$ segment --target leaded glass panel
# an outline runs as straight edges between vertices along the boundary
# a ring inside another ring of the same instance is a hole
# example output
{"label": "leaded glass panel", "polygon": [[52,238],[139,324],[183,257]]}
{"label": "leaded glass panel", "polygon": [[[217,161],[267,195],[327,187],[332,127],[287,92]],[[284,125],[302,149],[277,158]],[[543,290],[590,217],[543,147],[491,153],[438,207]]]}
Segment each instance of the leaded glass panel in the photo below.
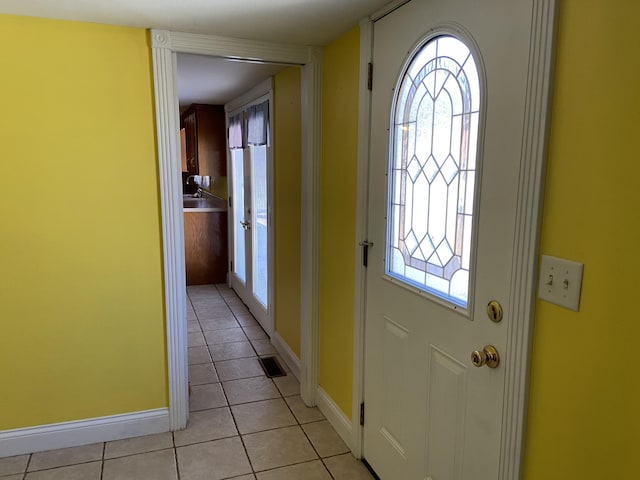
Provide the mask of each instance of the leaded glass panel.
{"label": "leaded glass panel", "polygon": [[396,99],[393,119],[390,179],[388,242],[386,254],[387,274],[458,305],[466,307],[469,294],[469,274],[471,257],[476,158],[480,102],[480,86],[476,64],[469,48],[459,39],[447,35],[432,39],[419,50],[405,71]]}

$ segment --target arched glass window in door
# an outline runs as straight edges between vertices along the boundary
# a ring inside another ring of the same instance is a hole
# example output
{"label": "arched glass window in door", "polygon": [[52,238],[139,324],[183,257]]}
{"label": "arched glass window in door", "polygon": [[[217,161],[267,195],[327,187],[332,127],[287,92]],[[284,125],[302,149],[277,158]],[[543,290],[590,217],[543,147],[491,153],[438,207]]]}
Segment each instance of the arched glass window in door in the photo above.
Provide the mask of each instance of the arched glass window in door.
{"label": "arched glass window in door", "polygon": [[390,169],[390,194],[386,259],[386,274],[452,303],[466,308],[468,300],[472,242],[473,214],[480,103],[480,88],[478,72],[471,50],[459,39],[446,35],[431,39],[418,51],[405,70],[395,99],[391,140],[392,150]]}

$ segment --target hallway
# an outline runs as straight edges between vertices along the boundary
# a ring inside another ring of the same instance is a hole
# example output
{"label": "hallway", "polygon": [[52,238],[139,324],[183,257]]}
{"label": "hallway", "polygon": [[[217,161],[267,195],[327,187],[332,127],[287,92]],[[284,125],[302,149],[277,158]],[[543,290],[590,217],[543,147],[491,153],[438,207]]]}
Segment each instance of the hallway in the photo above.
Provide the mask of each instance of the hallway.
{"label": "hallway", "polygon": [[[0,459],[0,480],[226,480],[372,480],[372,476],[349,452],[347,447],[318,409],[305,407],[299,395],[299,383],[291,373],[270,379],[264,373],[256,358],[277,353],[262,329],[233,291],[224,285],[188,286],[187,318],[189,350],[190,416],[188,428],[180,431]],[[287,369],[283,361],[279,359],[280,364]]]}

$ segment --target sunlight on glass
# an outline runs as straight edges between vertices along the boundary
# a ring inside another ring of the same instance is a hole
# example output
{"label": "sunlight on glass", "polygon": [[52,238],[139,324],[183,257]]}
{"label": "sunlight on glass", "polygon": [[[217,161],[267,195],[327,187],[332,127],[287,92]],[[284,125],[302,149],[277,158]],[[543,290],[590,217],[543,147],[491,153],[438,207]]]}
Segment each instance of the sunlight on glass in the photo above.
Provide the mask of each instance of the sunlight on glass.
{"label": "sunlight on glass", "polygon": [[253,274],[253,292],[256,298],[267,308],[268,302],[268,240],[267,179],[267,165],[266,146],[250,146],[253,177],[252,196],[252,243],[254,251],[252,268]]}
{"label": "sunlight on glass", "polygon": [[245,231],[241,224],[244,220],[245,213],[244,196],[244,180],[243,149],[233,149],[231,152],[231,162],[233,182],[234,202],[233,213],[234,237],[234,261],[233,265],[235,273],[242,282],[246,283],[245,246]]}
{"label": "sunlight on glass", "polygon": [[477,68],[470,50],[463,42],[451,36],[442,36],[429,41],[415,56],[406,70],[396,97],[392,138],[393,144],[390,171],[390,202],[388,216],[388,242],[386,256],[387,274],[436,295],[457,305],[466,307],[468,301],[477,142],[480,101],[480,87]]}

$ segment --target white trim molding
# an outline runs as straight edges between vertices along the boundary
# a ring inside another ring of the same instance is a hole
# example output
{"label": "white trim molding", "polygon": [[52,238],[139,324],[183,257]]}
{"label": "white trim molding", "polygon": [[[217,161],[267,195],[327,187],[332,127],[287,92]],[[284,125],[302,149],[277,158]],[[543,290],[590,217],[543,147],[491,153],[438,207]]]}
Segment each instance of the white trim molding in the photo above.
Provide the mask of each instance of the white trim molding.
{"label": "white trim molding", "polygon": [[0,432],[0,458],[62,448],[116,440],[133,437],[160,433],[169,431],[169,412],[167,408],[139,412],[101,417],[91,419],[9,430]]}
{"label": "white trim molding", "polygon": [[275,332],[271,340],[272,345],[275,347],[279,354],[287,365],[296,379],[300,380],[300,360],[291,349],[285,340],[280,336],[278,332]]}
{"label": "white trim molding", "polygon": [[317,406],[337,433],[349,448],[349,449],[353,451],[353,438],[352,423],[330,396],[320,387],[318,387],[316,393]]}
{"label": "white trim molding", "polygon": [[[532,28],[530,46],[523,148],[521,153],[516,220],[516,231],[511,278],[512,289],[509,312],[504,313],[512,320],[508,326],[507,350],[512,360],[506,363],[504,404],[502,424],[499,480],[513,480],[521,478],[522,472],[528,395],[531,334],[533,326],[540,229],[552,90],[558,0],[533,0]],[[363,398],[364,358],[363,334],[365,323],[364,300],[362,291],[366,291],[365,273],[356,266],[354,336],[354,375],[352,417],[353,454],[358,458],[363,454],[362,435],[363,429],[359,425],[357,412]],[[367,188],[362,182],[368,181],[368,146],[361,137],[358,148],[357,241],[366,240]],[[361,24],[361,78],[363,69],[370,60],[373,35],[371,21],[364,20]],[[359,135],[370,135],[366,129],[370,115],[370,103],[366,82],[360,82]],[[398,0],[371,17],[375,21],[407,2]],[[318,405],[324,404],[327,399],[318,396]],[[337,420],[336,431],[341,426]]]}
{"label": "white trim molding", "polygon": [[188,53],[214,56],[229,59],[302,66],[302,151],[301,273],[301,392],[306,404],[313,405],[317,382],[318,356],[317,296],[318,272],[319,191],[321,104],[321,49],[312,47],[268,43],[232,38],[157,30],[150,30],[153,63],[162,223],[164,266],[166,321],[169,388],[169,408],[170,430],[185,429],[188,418],[186,317],[186,299],[184,257],[184,239],[181,197],[181,183],[179,141],[179,115],[176,83],[177,53]]}
{"label": "white trim molding", "polygon": [[523,144],[520,165],[516,227],[511,283],[512,287],[508,314],[507,350],[511,356],[511,361],[506,363],[504,401],[501,444],[499,480],[521,479],[522,472],[528,400],[529,370],[538,265],[539,241],[550,118],[558,0],[533,0],[533,6]]}
{"label": "white trim molding", "polygon": [[318,383],[319,348],[319,270],[320,212],[321,160],[322,155],[321,140],[322,128],[322,50],[318,48],[310,48],[310,62],[302,69],[302,104],[303,132],[302,145],[303,159],[301,171],[301,288],[301,369],[300,374],[301,396],[306,406],[314,406],[316,387]]}

